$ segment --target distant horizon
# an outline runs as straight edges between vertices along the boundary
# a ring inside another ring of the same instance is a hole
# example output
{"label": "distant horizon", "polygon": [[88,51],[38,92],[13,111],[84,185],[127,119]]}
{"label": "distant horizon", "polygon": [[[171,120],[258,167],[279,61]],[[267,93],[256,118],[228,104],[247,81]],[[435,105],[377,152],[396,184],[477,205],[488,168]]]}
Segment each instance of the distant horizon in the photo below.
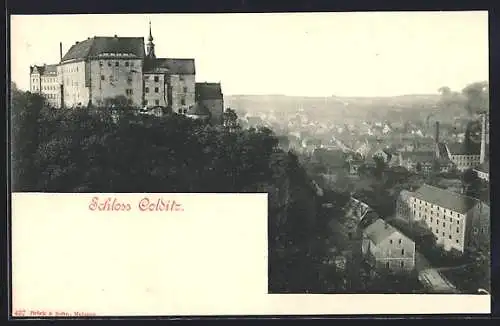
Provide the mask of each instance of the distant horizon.
{"label": "distant horizon", "polygon": [[29,89],[29,65],[58,64],[60,41],[65,54],[74,43],[98,35],[103,36],[140,37],[147,41],[150,21],[157,56],[171,58],[194,58],[196,65],[196,82],[221,82],[223,93],[229,96],[246,95],[275,95],[311,97],[391,97],[409,94],[436,94],[440,87],[447,86],[458,92],[469,83],[489,79],[488,22],[488,11],[441,12],[361,12],[339,13],[205,14],[118,14],[107,15],[91,14],[69,15],[11,15],[11,79],[21,89]]}

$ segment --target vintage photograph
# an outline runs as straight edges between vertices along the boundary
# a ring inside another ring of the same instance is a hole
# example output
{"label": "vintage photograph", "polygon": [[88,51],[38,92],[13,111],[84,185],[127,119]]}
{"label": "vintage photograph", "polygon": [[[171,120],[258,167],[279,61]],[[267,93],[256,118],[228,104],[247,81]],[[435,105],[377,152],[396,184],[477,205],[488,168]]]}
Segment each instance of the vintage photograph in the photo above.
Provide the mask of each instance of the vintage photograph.
{"label": "vintage photograph", "polygon": [[[488,13],[479,12],[395,12],[345,13],[48,15],[11,16],[11,188],[13,192],[80,193],[268,193],[268,293],[376,294],[403,293],[490,294],[489,86]],[[114,209],[104,195],[96,207]]]}

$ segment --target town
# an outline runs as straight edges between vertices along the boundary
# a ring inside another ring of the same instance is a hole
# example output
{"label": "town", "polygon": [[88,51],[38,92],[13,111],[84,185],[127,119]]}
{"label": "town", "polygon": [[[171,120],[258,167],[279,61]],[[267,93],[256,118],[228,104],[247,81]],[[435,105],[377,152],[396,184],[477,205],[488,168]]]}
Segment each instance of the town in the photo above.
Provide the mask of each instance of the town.
{"label": "town", "polygon": [[[15,191],[116,193],[267,192],[269,200],[269,293],[450,293],[489,294],[490,288],[489,85],[487,81],[471,81],[460,90],[453,90],[446,86],[436,89],[436,93],[379,97],[255,95],[223,95],[221,82],[199,82],[194,58],[157,58],[151,24],[146,44],[143,37],[96,36],[75,42],[63,54],[63,43],[59,44],[60,63],[30,66],[28,92],[13,87],[13,135],[20,141],[13,152]],[[141,209],[154,209],[152,202]]]}
{"label": "town", "polygon": [[[378,120],[351,118],[352,123],[340,123],[345,117],[327,123],[322,119],[313,120],[315,113],[300,106],[294,113],[252,111],[251,102],[240,98],[228,100],[234,108],[240,106],[241,123],[245,125],[263,125],[281,132],[280,146],[298,153],[312,180],[322,203],[323,224],[318,221],[319,228],[325,228],[318,241],[327,276],[333,270],[337,271],[336,277],[345,283],[331,285],[331,291],[357,293],[363,289],[353,284],[359,276],[353,277],[353,271],[404,275],[404,287],[395,292],[428,293],[489,293],[490,221],[489,180],[489,115],[486,110],[472,114],[455,111],[457,116],[442,123],[433,112],[446,109],[441,97],[430,106],[428,116],[423,119],[416,118],[401,123],[396,117]],[[484,82],[469,86],[487,94]],[[276,119],[280,113],[288,115],[290,119]],[[391,291],[382,285],[381,292]]]}

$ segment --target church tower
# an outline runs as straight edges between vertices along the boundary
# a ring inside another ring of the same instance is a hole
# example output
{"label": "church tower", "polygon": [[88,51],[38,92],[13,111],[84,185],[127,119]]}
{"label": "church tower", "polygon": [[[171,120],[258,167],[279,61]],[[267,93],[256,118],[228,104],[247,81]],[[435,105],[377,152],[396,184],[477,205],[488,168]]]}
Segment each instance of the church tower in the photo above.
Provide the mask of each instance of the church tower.
{"label": "church tower", "polygon": [[151,58],[155,58],[155,51],[154,46],[152,33],[151,28],[151,22],[149,22],[149,34],[147,46],[147,57]]}

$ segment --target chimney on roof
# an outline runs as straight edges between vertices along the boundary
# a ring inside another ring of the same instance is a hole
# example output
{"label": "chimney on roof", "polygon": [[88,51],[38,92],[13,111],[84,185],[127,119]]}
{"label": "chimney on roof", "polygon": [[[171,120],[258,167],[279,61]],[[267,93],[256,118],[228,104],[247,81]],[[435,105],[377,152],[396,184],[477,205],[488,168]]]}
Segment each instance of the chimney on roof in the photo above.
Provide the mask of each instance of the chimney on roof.
{"label": "chimney on roof", "polygon": [[60,61],[62,61],[63,56],[62,55],[63,51],[62,50],[62,42],[60,42]]}
{"label": "chimney on roof", "polygon": [[115,33],[114,37],[117,38],[118,37]]}

